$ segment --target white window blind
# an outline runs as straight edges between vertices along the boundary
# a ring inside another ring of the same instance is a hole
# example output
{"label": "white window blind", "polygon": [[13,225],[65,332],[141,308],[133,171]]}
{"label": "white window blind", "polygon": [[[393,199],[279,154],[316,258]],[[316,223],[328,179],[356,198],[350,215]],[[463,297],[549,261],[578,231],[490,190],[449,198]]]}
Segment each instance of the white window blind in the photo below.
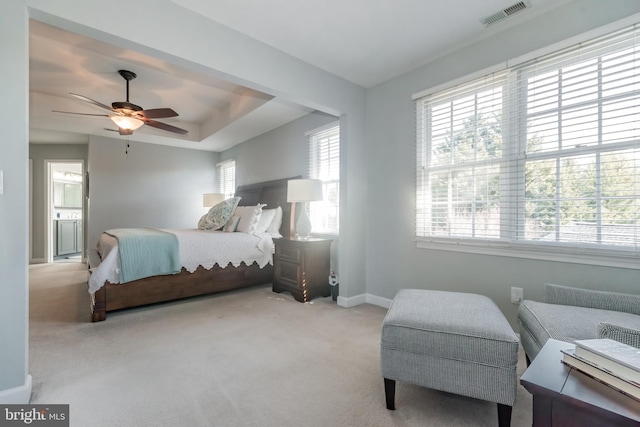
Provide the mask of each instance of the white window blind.
{"label": "white window blind", "polygon": [[505,97],[506,72],[492,74],[469,83],[417,100],[418,122],[418,169],[416,231],[418,236],[454,236],[500,238],[500,171],[503,161],[502,129],[503,125],[502,105]]}
{"label": "white window blind", "polygon": [[334,124],[327,127],[309,133],[309,178],[322,180],[324,201],[310,202],[310,215],[313,231],[318,233],[338,235],[339,230],[339,201],[340,173],[339,169],[340,141],[340,130],[339,125]]}
{"label": "white window blind", "polygon": [[219,192],[225,195],[226,198],[232,197],[235,193],[235,160],[228,160],[222,162],[217,165],[218,171]]}
{"label": "white window blind", "polygon": [[569,48],[416,100],[417,126],[417,165],[416,234],[419,240],[529,248],[630,257],[640,257],[640,48],[637,41],[640,31],[634,26]]}

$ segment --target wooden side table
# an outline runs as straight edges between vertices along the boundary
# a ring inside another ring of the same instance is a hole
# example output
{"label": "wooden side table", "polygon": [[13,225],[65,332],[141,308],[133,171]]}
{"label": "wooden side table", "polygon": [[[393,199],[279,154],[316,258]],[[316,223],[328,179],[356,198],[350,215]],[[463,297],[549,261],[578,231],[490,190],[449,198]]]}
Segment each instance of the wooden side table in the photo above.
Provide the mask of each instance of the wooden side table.
{"label": "wooden side table", "polygon": [[550,338],[531,364],[521,377],[521,383],[533,396],[533,427],[555,426],[566,427],[640,426],[640,402],[617,391],[563,364],[561,349],[575,348],[574,344],[556,340]]}
{"label": "wooden side table", "polygon": [[283,239],[274,239],[275,246],[274,265],[274,278],[272,288],[273,292],[289,291],[298,302],[306,302],[318,296],[326,297],[331,295],[330,286],[328,280],[330,272],[330,251],[332,240],[328,239],[312,238],[305,240]]}

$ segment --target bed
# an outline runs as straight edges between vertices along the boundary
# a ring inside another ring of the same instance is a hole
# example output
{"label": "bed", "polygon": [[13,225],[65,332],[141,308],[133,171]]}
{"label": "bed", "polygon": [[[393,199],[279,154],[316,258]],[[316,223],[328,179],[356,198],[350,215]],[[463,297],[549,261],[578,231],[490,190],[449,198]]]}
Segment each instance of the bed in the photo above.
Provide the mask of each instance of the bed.
{"label": "bed", "polygon": [[[196,269],[192,266],[182,267],[180,273],[147,277],[123,283],[111,283],[108,279],[97,289],[91,292],[91,314],[92,322],[105,321],[107,312],[111,311],[225,291],[268,283],[273,279],[272,253],[268,253],[270,259],[247,263],[222,265],[216,264],[209,268],[199,265]],[[236,189],[235,197],[242,197],[239,206],[254,206],[260,203],[267,205],[264,209],[282,207],[282,223],[280,229],[282,235],[288,236],[291,228],[290,217],[291,209],[286,197],[288,180],[300,177],[282,179],[241,186]],[[92,277],[102,265],[90,266]],[[89,279],[88,286],[96,287]],[[237,233],[212,232],[226,234],[243,234]],[[258,241],[264,237],[257,236]]]}

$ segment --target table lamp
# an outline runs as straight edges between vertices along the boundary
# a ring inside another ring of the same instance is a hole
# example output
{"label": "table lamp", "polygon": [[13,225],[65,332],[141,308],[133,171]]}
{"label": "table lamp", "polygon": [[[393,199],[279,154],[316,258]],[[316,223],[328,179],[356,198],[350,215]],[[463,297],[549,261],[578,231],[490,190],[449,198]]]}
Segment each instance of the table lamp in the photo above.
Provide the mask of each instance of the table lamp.
{"label": "table lamp", "polygon": [[226,199],[225,198],[224,194],[216,193],[210,193],[208,194],[203,194],[203,207],[212,207],[221,202]]}
{"label": "table lamp", "polygon": [[301,203],[301,209],[295,227],[295,234],[292,225],[290,231],[290,238],[294,238],[300,240],[308,240],[310,236],[312,228],[308,213],[308,202],[323,200],[322,181],[315,179],[295,179],[288,181],[287,192],[287,202],[292,203],[291,216],[291,226],[295,221],[295,203]]}

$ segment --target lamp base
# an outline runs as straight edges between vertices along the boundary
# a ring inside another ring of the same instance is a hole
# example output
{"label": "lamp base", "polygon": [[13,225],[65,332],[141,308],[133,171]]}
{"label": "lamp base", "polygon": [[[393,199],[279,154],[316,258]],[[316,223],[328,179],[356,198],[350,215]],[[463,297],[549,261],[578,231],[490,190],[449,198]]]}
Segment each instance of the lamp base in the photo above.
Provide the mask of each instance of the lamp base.
{"label": "lamp base", "polygon": [[294,237],[294,239],[299,240],[307,240],[310,238],[312,226],[308,214],[308,202],[301,202],[301,210],[296,223],[296,227]]}

